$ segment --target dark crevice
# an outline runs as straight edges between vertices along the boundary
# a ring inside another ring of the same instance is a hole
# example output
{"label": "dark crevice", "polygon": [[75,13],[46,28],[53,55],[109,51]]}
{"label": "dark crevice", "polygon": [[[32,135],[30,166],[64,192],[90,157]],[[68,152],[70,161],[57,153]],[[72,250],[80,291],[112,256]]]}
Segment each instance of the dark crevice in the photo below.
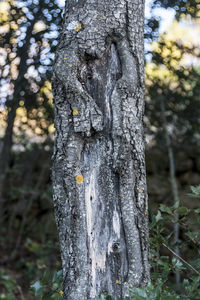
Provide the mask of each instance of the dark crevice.
{"label": "dark crevice", "polygon": [[[113,91],[117,81],[121,78],[122,74],[121,70],[121,66],[115,43],[112,43],[107,50],[104,57],[100,59],[94,58],[93,56],[86,54],[79,70],[78,73],[79,74],[78,79],[82,86],[85,91],[92,97],[92,101],[94,101],[104,116],[104,134],[110,139],[112,139],[112,118],[113,120],[112,110],[111,99]],[[107,87],[107,80],[110,80],[109,89]],[[108,118],[108,111],[106,110],[110,110],[110,115]],[[108,103],[105,103],[106,99],[108,100]],[[100,82],[99,77],[101,80]]]}
{"label": "dark crevice", "polygon": [[[119,59],[119,55],[117,51],[117,48],[115,43],[112,43],[110,48],[110,52],[108,64],[108,69],[110,72],[112,85],[109,91],[108,92],[108,98],[110,110],[111,118],[109,119],[111,119],[108,125],[109,135],[110,138],[112,142],[113,148],[114,149],[112,134],[113,130],[113,112],[111,100],[112,94],[117,82],[122,76],[121,64]],[[114,64],[115,62],[115,70],[111,70]],[[115,72],[112,72],[113,71]],[[109,77],[109,74],[108,75]]]}

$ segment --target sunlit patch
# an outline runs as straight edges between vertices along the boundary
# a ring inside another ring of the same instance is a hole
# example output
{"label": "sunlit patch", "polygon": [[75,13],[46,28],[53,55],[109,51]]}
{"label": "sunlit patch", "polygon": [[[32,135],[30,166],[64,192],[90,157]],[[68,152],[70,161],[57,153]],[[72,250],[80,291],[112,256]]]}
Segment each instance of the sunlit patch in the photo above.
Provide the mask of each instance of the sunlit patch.
{"label": "sunlit patch", "polygon": [[55,130],[54,124],[51,124],[48,128],[48,132],[51,134],[52,134],[56,131]]}
{"label": "sunlit patch", "polygon": [[21,119],[23,123],[26,123],[28,119],[26,118],[28,117],[22,117],[22,119]]}
{"label": "sunlit patch", "polygon": [[82,183],[83,181],[83,176],[80,174],[76,176],[76,182],[78,183]]}
{"label": "sunlit patch", "polygon": [[35,23],[34,28],[34,33],[38,33],[45,30],[46,29],[46,25],[43,21],[39,21]]}

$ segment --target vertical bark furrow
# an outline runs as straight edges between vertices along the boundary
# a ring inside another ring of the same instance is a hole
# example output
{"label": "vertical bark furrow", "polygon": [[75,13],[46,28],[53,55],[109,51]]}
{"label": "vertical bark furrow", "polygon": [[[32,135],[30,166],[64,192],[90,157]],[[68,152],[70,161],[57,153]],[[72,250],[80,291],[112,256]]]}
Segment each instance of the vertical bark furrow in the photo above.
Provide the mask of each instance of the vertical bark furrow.
{"label": "vertical bark furrow", "polygon": [[57,51],[54,69],[54,83],[55,121],[56,133],[53,172],[55,213],[60,237],[62,260],[64,272],[64,299],[98,299],[98,295],[102,291],[112,295],[115,300],[123,300],[128,294],[128,287],[145,285],[149,279],[148,260],[147,199],[145,176],[144,151],[144,143],[142,121],[144,103],[143,46],[143,1],[116,0],[108,1],[101,0],[73,1],[67,1],[63,30],[60,43]]}

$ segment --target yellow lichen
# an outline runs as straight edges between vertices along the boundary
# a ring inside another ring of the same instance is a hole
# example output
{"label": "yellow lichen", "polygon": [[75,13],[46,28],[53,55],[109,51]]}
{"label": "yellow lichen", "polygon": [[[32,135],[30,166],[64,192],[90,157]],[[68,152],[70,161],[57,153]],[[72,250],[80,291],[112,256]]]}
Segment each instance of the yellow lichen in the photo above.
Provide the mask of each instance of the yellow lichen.
{"label": "yellow lichen", "polygon": [[82,183],[83,181],[83,176],[80,174],[76,176],[76,179],[77,183]]}
{"label": "yellow lichen", "polygon": [[119,280],[116,280],[116,284],[119,284]]}
{"label": "yellow lichen", "polygon": [[75,29],[77,33],[82,27],[82,26],[79,22],[79,24],[75,26]]}
{"label": "yellow lichen", "polygon": [[140,194],[142,191],[140,187],[138,191],[139,191]]}
{"label": "yellow lichen", "polygon": [[63,291],[61,290],[60,289],[59,293],[62,297],[63,295]]}
{"label": "yellow lichen", "polygon": [[73,109],[73,115],[78,115],[78,111],[75,107],[75,109]]}

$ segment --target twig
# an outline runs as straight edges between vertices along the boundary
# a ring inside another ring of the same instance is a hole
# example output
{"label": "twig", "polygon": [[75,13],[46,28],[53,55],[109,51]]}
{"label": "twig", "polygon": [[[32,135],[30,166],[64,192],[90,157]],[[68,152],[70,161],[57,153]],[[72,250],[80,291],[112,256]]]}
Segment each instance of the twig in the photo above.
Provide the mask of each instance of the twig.
{"label": "twig", "polygon": [[21,287],[18,285],[17,284],[17,288],[21,296],[21,299],[24,300],[25,300],[24,295],[23,295]]}
{"label": "twig", "polygon": [[197,270],[191,265],[182,258],[171,249],[166,245],[167,244],[162,243],[163,246],[167,248],[170,252],[180,260],[190,268],[196,273],[199,275],[200,275],[200,272]]}

